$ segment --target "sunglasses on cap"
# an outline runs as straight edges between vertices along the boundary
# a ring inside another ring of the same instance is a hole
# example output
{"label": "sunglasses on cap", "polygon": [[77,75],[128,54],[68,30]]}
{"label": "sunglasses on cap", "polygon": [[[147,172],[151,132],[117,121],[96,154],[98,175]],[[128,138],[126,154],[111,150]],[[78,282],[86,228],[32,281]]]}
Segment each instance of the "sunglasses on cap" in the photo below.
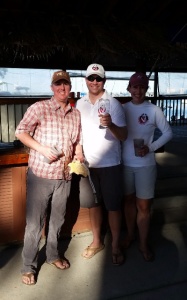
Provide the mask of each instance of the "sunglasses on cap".
{"label": "sunglasses on cap", "polygon": [[91,75],[87,77],[87,80],[91,82],[93,82],[95,79],[97,82],[101,82],[104,81],[104,78],[99,77],[101,76],[95,76]]}

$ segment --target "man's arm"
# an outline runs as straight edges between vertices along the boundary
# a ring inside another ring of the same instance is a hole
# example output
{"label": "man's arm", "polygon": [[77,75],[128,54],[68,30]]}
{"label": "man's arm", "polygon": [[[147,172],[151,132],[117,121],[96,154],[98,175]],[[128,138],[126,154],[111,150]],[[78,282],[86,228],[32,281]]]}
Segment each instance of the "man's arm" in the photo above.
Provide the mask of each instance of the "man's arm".
{"label": "man's arm", "polygon": [[84,159],[83,149],[82,145],[78,144],[77,143],[75,150],[75,154],[74,159],[81,161],[79,162],[84,162],[85,158]]}
{"label": "man's arm", "polygon": [[51,147],[42,145],[33,138],[29,133],[25,132],[17,134],[16,135],[16,136],[23,144],[32,149],[40,153],[44,156],[51,160],[52,160],[56,159],[56,155],[53,154]]}
{"label": "man's arm", "polygon": [[127,138],[128,133],[127,128],[127,126],[122,127],[118,127],[118,126],[111,122],[111,123],[108,127],[112,133],[117,139],[121,141],[125,141]]}
{"label": "man's arm", "polygon": [[33,139],[29,133],[25,132],[17,134],[16,135],[16,136],[22,143],[28,147],[37,151],[41,153],[41,148],[42,146],[37,141]]}
{"label": "man's arm", "polygon": [[128,131],[127,130],[127,126],[120,127],[116,125],[112,122],[111,115],[109,114],[105,114],[107,115],[99,115],[100,119],[100,124],[109,128],[112,133],[118,140],[125,141],[127,138]]}

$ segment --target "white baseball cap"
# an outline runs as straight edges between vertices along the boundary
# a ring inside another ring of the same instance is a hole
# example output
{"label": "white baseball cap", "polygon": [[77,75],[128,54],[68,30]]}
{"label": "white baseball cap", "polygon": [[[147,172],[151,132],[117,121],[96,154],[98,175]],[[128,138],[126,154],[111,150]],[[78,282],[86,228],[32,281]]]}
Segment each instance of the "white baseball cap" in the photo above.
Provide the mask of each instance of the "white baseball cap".
{"label": "white baseball cap", "polygon": [[102,65],[94,63],[94,64],[89,65],[86,72],[86,77],[87,77],[91,75],[97,75],[101,77],[102,78],[106,77],[105,76],[105,71]]}

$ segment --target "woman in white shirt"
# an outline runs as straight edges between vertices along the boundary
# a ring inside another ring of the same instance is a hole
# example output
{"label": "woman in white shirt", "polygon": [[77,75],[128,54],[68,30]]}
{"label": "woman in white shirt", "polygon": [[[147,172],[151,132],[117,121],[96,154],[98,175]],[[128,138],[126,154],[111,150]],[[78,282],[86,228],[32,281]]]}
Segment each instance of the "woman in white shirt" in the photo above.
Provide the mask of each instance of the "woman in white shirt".
{"label": "woman in white shirt", "polygon": [[[157,171],[154,151],[156,150],[168,142],[172,137],[172,130],[161,109],[145,99],[149,81],[148,77],[143,73],[138,72],[133,74],[130,79],[129,84],[127,89],[130,93],[132,98],[130,102],[123,104],[128,131],[128,136],[126,141],[122,142],[122,153],[123,173],[124,193],[125,197],[124,206],[124,210],[127,229],[127,235],[124,242],[124,247],[128,248],[135,239],[136,224],[137,224],[139,236],[139,250],[142,254],[145,261],[153,261],[154,255],[149,245],[148,240],[150,220],[150,212],[152,201],[154,194]],[[144,143],[135,156],[134,143],[134,139],[143,139]],[[158,139],[154,141],[154,134],[156,127],[160,130],[162,134]]]}

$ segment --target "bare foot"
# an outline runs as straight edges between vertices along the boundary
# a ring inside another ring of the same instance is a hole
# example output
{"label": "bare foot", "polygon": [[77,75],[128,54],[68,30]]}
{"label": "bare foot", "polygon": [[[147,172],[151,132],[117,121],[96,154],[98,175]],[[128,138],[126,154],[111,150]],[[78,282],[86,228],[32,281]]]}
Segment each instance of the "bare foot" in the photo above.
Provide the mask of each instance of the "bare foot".
{"label": "bare foot", "polygon": [[67,269],[71,266],[69,264],[66,260],[58,259],[52,262],[48,263],[49,264],[57,268],[58,269],[62,270]]}
{"label": "bare foot", "polygon": [[27,285],[34,285],[36,283],[34,273],[30,272],[22,274],[22,283],[26,284]]}
{"label": "bare foot", "polygon": [[147,248],[143,249],[139,248],[139,250],[142,254],[143,257],[146,262],[150,262],[154,261],[154,254],[148,246]]}
{"label": "bare foot", "polygon": [[124,255],[120,249],[116,250],[118,251],[113,251],[112,254],[112,259],[113,265],[115,265],[119,266],[123,264],[125,260],[125,259]]}

